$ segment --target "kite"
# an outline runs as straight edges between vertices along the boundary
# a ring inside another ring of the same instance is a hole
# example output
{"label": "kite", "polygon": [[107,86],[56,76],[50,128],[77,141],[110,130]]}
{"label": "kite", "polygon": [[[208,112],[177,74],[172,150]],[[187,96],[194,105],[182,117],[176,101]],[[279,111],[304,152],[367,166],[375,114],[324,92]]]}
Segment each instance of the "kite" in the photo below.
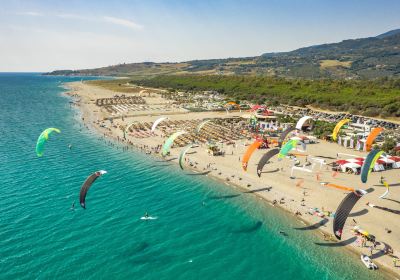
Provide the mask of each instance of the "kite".
{"label": "kite", "polygon": [[337,140],[337,136],[342,126],[347,123],[350,122],[350,119],[344,119],[340,121],[336,124],[336,125],[333,131],[332,135],[332,139],[335,141]]}
{"label": "kite", "polygon": [[264,166],[268,163],[271,158],[279,153],[279,148],[274,148],[276,149],[273,149],[264,154],[260,160],[257,167],[257,174],[260,178],[261,176],[262,170]]}
{"label": "kite", "polygon": [[87,193],[89,189],[95,181],[98,178],[104,174],[108,173],[104,170],[100,170],[92,174],[86,179],[81,188],[80,193],[80,204],[82,208],[86,209],[86,205],[85,201]]}
{"label": "kite", "polygon": [[160,117],[160,118],[156,120],[153,124],[151,128],[151,132],[154,132],[157,126],[163,121],[168,119],[168,117]]}
{"label": "kite", "polygon": [[136,123],[140,123],[138,121],[134,121],[128,125],[127,126],[124,131],[126,133],[128,133],[131,126]]}
{"label": "kite", "polygon": [[183,161],[188,150],[194,146],[191,144],[190,144],[186,146],[181,152],[179,156],[179,165],[182,170],[184,169]]}
{"label": "kite", "polygon": [[381,133],[384,129],[380,127],[376,128],[374,128],[370,133],[367,138],[365,142],[366,147],[366,151],[371,151],[372,147],[372,145],[377,136]]}
{"label": "kite", "polygon": [[333,224],[333,231],[335,235],[338,240],[341,240],[342,235],[344,226],[349,214],[353,208],[360,198],[366,194],[367,194],[367,191],[360,189],[358,189],[353,192],[349,193],[342,201],[337,209],[334,219]]}
{"label": "kite", "polygon": [[389,208],[376,205],[372,204],[368,202],[367,203],[366,205],[372,208],[376,208],[381,210],[389,212],[400,215],[400,210],[391,209]]}
{"label": "kite", "polygon": [[38,157],[41,157],[43,155],[45,143],[49,140],[49,136],[54,132],[61,133],[61,132],[59,129],[55,128],[47,128],[42,132],[38,138],[36,146],[36,153]]}
{"label": "kite", "polygon": [[200,133],[201,129],[208,123],[212,121],[210,120],[206,120],[202,122],[197,126],[196,130],[197,134]]}
{"label": "kite", "polygon": [[187,133],[184,131],[179,131],[174,133],[165,141],[165,142],[162,148],[161,153],[164,158],[168,153],[172,145],[176,138],[177,138],[183,134]]}
{"label": "kite", "polygon": [[294,130],[295,130],[295,128],[291,126],[290,126],[285,130],[283,131],[278,140],[278,146],[281,147],[286,138],[289,134],[291,132]]}
{"label": "kite", "polygon": [[305,172],[312,173],[312,170],[310,169],[304,168],[306,167],[301,167],[293,166],[291,170],[291,178],[294,178],[293,174],[294,172],[294,170],[302,171]]}
{"label": "kite", "polygon": [[293,148],[296,148],[298,141],[299,140],[292,140],[294,139],[290,140],[281,148],[279,153],[278,156],[278,160],[282,160]]}
{"label": "kite", "polygon": [[386,197],[389,193],[389,184],[385,181],[387,180],[383,180],[383,184],[386,188],[386,189],[385,193],[378,197],[382,199]]}
{"label": "kite", "polygon": [[339,189],[341,190],[354,192],[355,191],[354,188],[343,186],[338,185],[330,183],[323,182],[319,183],[323,186]]}
{"label": "kite", "polygon": [[248,162],[251,156],[254,152],[257,149],[261,146],[263,142],[258,140],[257,140],[251,144],[246,151],[242,159],[242,167],[245,172],[247,170]]}
{"label": "kite", "polygon": [[374,167],[375,163],[384,152],[379,150],[375,150],[372,150],[367,156],[362,166],[361,171],[361,181],[364,183],[366,183],[369,175]]}
{"label": "kite", "polygon": [[300,118],[296,125],[296,129],[298,130],[302,130],[303,125],[309,120],[311,119],[312,121],[312,117],[308,116],[303,116],[305,117]]}

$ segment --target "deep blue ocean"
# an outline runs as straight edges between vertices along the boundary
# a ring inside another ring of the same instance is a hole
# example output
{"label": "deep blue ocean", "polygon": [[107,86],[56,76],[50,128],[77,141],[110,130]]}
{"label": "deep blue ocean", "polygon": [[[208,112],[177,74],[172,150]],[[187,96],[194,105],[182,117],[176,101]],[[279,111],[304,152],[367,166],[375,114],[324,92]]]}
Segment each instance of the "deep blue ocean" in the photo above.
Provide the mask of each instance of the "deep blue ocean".
{"label": "deep blue ocean", "polygon": [[[117,145],[112,147],[92,131],[82,129],[79,115],[75,108],[70,106],[68,97],[63,95],[62,83],[82,78],[48,77],[37,74],[22,74],[2,73],[0,80],[0,279],[230,279],[382,279],[382,275],[367,270],[358,259],[342,249],[315,245],[322,241],[319,234],[293,228],[304,226],[285,213],[265,203],[251,194],[247,194],[204,176],[188,175],[173,164],[149,157],[135,151],[124,151]],[[86,211],[80,207],[78,196],[81,185],[88,175],[99,169],[108,170],[107,174],[98,179],[88,193]],[[46,145],[43,157],[38,158],[34,152],[38,135],[48,126],[61,129],[61,134],[54,134]],[[146,210],[159,219],[150,221],[139,220]],[[70,210],[71,204],[76,201],[76,210]],[[280,235],[279,230],[285,231],[287,236]]]}

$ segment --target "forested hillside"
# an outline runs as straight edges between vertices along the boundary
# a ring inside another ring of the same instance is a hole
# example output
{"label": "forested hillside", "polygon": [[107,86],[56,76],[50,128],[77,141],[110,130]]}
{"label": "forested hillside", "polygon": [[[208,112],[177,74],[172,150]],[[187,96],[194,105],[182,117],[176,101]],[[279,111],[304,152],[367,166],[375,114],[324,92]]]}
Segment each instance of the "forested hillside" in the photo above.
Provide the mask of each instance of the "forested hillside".
{"label": "forested hillside", "polygon": [[273,77],[316,79],[371,79],[383,77],[400,77],[400,29],[390,31],[375,37],[347,40],[337,43],[317,45],[299,49],[289,52],[267,53],[260,56],[239,58],[196,60],[179,63],[156,63],[152,62],[136,63],[127,63],[94,69],[55,71],[47,74],[54,75],[67,75],[116,76],[127,76],[141,78],[154,77],[158,75],[221,75],[225,76],[234,75],[264,76]]}
{"label": "forested hillside", "polygon": [[367,116],[396,117],[400,117],[400,79],[393,79],[383,78],[375,80],[355,80],[351,81],[339,80],[319,80],[289,79],[266,77],[234,76],[161,76],[153,79],[145,79],[138,81],[131,81],[137,84],[145,86],[167,88],[171,90],[196,91],[201,90],[214,90],[227,95],[235,100],[248,100],[260,103],[297,105],[298,106],[312,105],[319,108],[337,111],[348,111],[353,114],[358,114]]}

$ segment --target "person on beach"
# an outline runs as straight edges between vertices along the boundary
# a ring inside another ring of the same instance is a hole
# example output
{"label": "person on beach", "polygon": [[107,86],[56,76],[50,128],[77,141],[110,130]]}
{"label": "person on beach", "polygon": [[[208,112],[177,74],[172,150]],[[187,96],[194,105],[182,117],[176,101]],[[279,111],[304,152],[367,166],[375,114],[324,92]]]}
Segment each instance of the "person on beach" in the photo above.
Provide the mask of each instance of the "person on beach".
{"label": "person on beach", "polygon": [[366,240],[365,236],[362,236],[361,241],[361,246],[362,248],[366,246]]}

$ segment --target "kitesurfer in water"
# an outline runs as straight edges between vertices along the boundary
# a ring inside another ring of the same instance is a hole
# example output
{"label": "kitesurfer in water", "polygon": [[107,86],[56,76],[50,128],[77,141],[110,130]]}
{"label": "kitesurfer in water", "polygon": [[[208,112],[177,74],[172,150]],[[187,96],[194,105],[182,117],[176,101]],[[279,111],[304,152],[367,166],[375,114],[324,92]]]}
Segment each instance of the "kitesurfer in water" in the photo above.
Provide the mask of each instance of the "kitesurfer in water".
{"label": "kitesurfer in water", "polygon": [[150,217],[149,216],[148,212],[145,212],[144,216],[146,219]]}
{"label": "kitesurfer in water", "polygon": [[284,236],[288,236],[286,232],[280,230],[279,233]]}
{"label": "kitesurfer in water", "polygon": [[75,200],[72,204],[70,209],[73,210],[75,210]]}
{"label": "kitesurfer in water", "polygon": [[72,144],[69,144],[68,147],[71,151],[72,148]]}

